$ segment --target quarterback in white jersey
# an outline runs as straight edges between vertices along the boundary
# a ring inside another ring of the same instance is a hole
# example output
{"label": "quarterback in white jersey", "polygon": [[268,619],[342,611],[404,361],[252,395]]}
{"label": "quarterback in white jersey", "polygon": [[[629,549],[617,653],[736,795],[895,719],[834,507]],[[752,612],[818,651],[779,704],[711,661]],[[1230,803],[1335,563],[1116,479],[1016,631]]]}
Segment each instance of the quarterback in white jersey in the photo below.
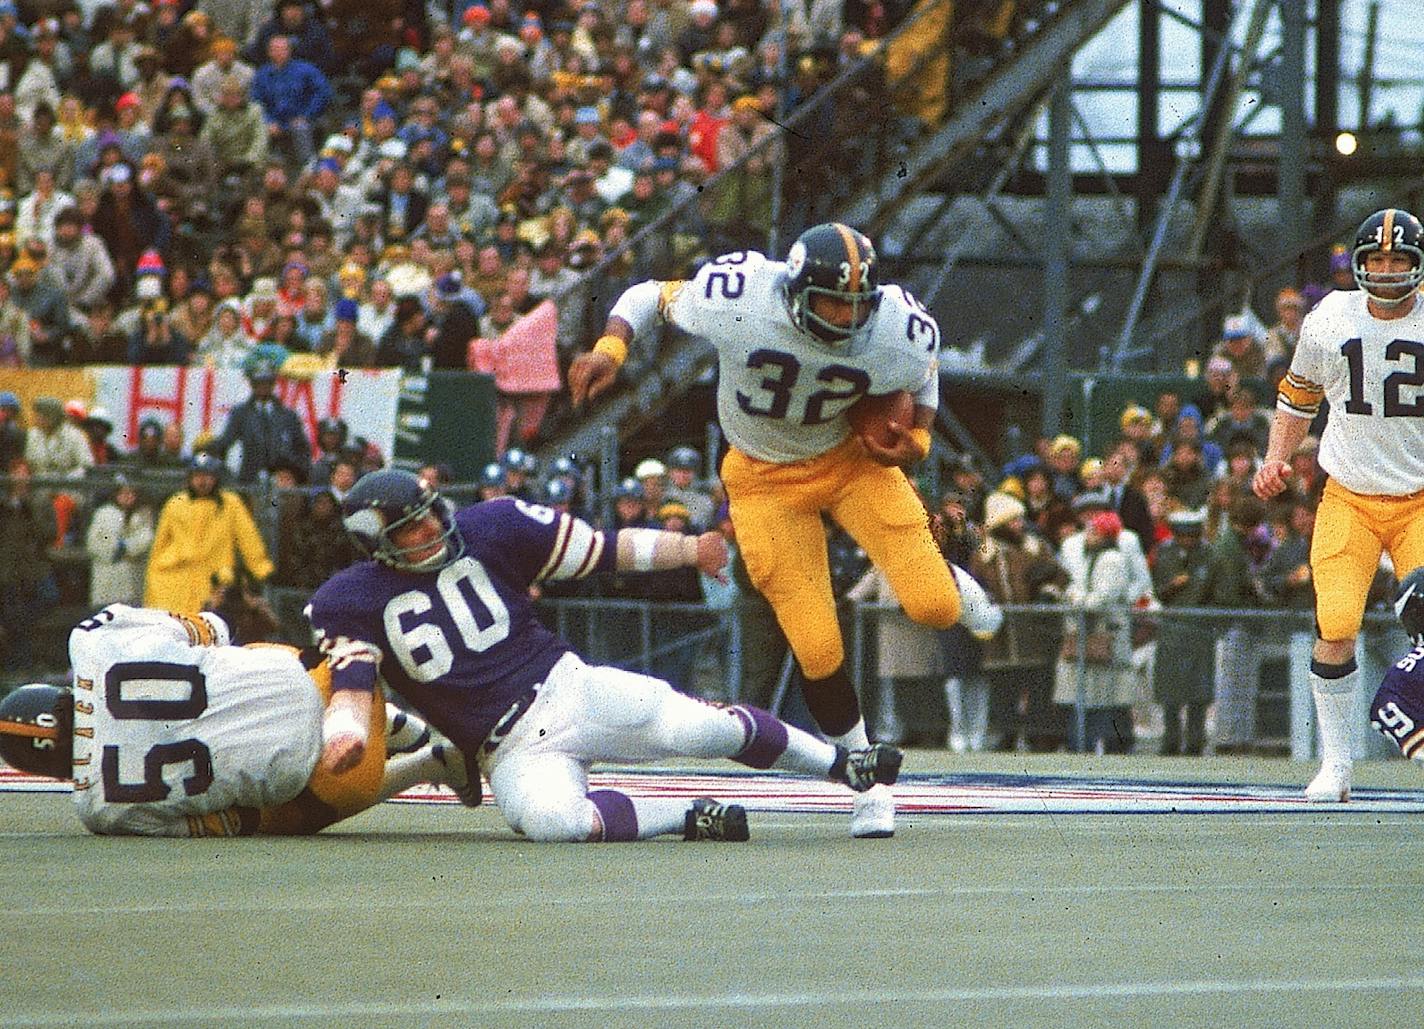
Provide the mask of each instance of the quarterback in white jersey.
{"label": "quarterback in white jersey", "polygon": [[1286,489],[1291,459],[1324,401],[1330,405],[1317,459],[1329,477],[1320,502],[1311,547],[1311,569],[1316,588],[1316,637],[1310,675],[1320,730],[1322,768],[1305,790],[1308,800],[1323,802],[1348,801],[1355,726],[1352,713],[1359,678],[1354,652],[1367,594],[1383,552],[1387,551],[1400,578],[1424,564],[1424,309],[1417,292],[1424,279],[1424,226],[1407,211],[1390,208],[1374,213],[1358,228],[1351,261],[1359,291],[1332,292],[1306,317],[1290,368],[1281,383],[1267,451],[1253,482],[1254,493],[1266,500]]}
{"label": "quarterback in white jersey", "polygon": [[[992,634],[1003,617],[968,574],[945,563],[929,531],[926,508],[902,469],[927,456],[938,394],[939,329],[932,315],[903,288],[879,283],[877,258],[869,238],[846,225],[831,223],[811,227],[795,241],[784,264],[747,251],[715,258],[687,282],[645,282],[630,287],[616,302],[594,350],[576,357],[568,378],[575,407],[612,386],[632,339],[656,337],[664,327],[703,339],[716,349],[719,367],[718,416],[731,447],[720,468],[738,544],[751,580],[770,602],[804,675],[806,704],[821,730],[834,741],[855,751],[869,744],[859,706],[847,673],[831,587],[822,517],[829,516],[847,531],[886,575],[909,617],[941,629],[961,620],[974,632]],[[845,413],[863,397],[899,392],[914,394],[911,424],[888,423],[889,439],[853,434]],[[852,834],[873,837],[893,834],[893,801],[885,787],[857,796]]]}
{"label": "quarterback in white jersey", "polygon": [[[217,836],[314,831],[420,780],[454,778],[466,783],[463,757],[453,776],[445,775],[458,753],[420,739],[415,753],[401,754],[386,772],[386,747],[370,748],[369,763],[333,775],[323,754],[329,738],[342,735],[344,716],[327,717],[331,675],[322,656],[279,645],[229,646],[223,619],[207,612],[197,617],[115,604],[79,624],[70,635],[72,689],[29,685],[0,701],[0,756],[23,770],[73,779],[77,815],[93,833],[174,836]],[[382,705],[374,733],[385,743],[387,711]]]}

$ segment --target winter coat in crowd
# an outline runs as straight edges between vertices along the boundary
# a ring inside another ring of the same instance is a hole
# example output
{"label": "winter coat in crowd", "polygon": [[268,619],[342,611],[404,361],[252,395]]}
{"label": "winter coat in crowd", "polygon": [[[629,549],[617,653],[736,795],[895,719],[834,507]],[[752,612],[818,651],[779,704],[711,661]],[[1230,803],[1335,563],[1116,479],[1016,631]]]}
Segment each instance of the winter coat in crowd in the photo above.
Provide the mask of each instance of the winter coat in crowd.
{"label": "winter coat in crowd", "polygon": [[196,614],[212,593],[214,581],[233,582],[240,565],[257,580],[265,580],[274,570],[253,517],[237,493],[220,489],[214,496],[200,497],[187,490],[171,496],[161,511],[150,556],[144,599],[145,606]]}

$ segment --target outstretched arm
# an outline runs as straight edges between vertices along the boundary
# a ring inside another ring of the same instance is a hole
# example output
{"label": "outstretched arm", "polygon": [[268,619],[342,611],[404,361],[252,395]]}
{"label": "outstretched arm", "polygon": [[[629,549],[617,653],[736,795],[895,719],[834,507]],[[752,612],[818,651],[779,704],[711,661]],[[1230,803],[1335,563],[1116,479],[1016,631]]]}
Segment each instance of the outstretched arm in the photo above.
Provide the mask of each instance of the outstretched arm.
{"label": "outstretched arm", "polygon": [[573,406],[577,409],[609,388],[616,378],[617,372],[626,359],[629,343],[654,331],[660,318],[664,317],[667,303],[675,293],[678,284],[649,280],[637,284],[624,291],[609,314],[603,333],[591,351],[579,355],[571,365],[568,377]]}
{"label": "outstretched arm", "polygon": [[728,551],[725,538],[718,532],[708,532],[695,536],[654,529],[633,528],[618,530],[616,546],[617,570],[622,571],[641,572],[693,567],[705,574],[724,582]]}
{"label": "outstretched arm", "polygon": [[632,327],[621,318],[610,316],[603,334],[591,350],[577,356],[571,364],[568,376],[572,404],[575,409],[582,408],[585,403],[606,391],[614,383],[618,371],[626,359],[628,346],[633,337]]}

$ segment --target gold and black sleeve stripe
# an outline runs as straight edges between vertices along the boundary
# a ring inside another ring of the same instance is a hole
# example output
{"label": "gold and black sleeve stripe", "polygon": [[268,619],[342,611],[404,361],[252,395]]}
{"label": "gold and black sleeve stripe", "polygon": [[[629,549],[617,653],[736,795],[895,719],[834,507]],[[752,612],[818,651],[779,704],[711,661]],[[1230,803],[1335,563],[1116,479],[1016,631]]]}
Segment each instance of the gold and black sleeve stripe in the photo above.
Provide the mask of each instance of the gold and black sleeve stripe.
{"label": "gold and black sleeve stripe", "polygon": [[1279,402],[1292,412],[1303,416],[1312,417],[1317,413],[1324,398],[1324,387],[1301,377],[1289,371],[1279,384],[1278,395]]}

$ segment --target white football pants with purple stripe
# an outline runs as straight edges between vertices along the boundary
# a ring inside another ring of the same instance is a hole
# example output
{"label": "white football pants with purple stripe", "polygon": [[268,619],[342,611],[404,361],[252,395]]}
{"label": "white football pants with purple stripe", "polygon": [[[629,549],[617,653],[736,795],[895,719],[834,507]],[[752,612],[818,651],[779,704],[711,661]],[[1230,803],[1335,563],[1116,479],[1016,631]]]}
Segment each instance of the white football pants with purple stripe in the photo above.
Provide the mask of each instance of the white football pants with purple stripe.
{"label": "white football pants with purple stripe", "polygon": [[641,762],[681,757],[730,758],[755,768],[780,767],[824,777],[835,761],[835,748],[753,707],[718,707],[677,692],[662,680],[609,667],[589,666],[571,653],[556,663],[532,704],[490,755],[481,754],[481,765],[504,817],[513,829],[539,841],[634,840],[682,830],[688,799],[633,798],[614,790],[588,790],[588,772],[592,761]]}

